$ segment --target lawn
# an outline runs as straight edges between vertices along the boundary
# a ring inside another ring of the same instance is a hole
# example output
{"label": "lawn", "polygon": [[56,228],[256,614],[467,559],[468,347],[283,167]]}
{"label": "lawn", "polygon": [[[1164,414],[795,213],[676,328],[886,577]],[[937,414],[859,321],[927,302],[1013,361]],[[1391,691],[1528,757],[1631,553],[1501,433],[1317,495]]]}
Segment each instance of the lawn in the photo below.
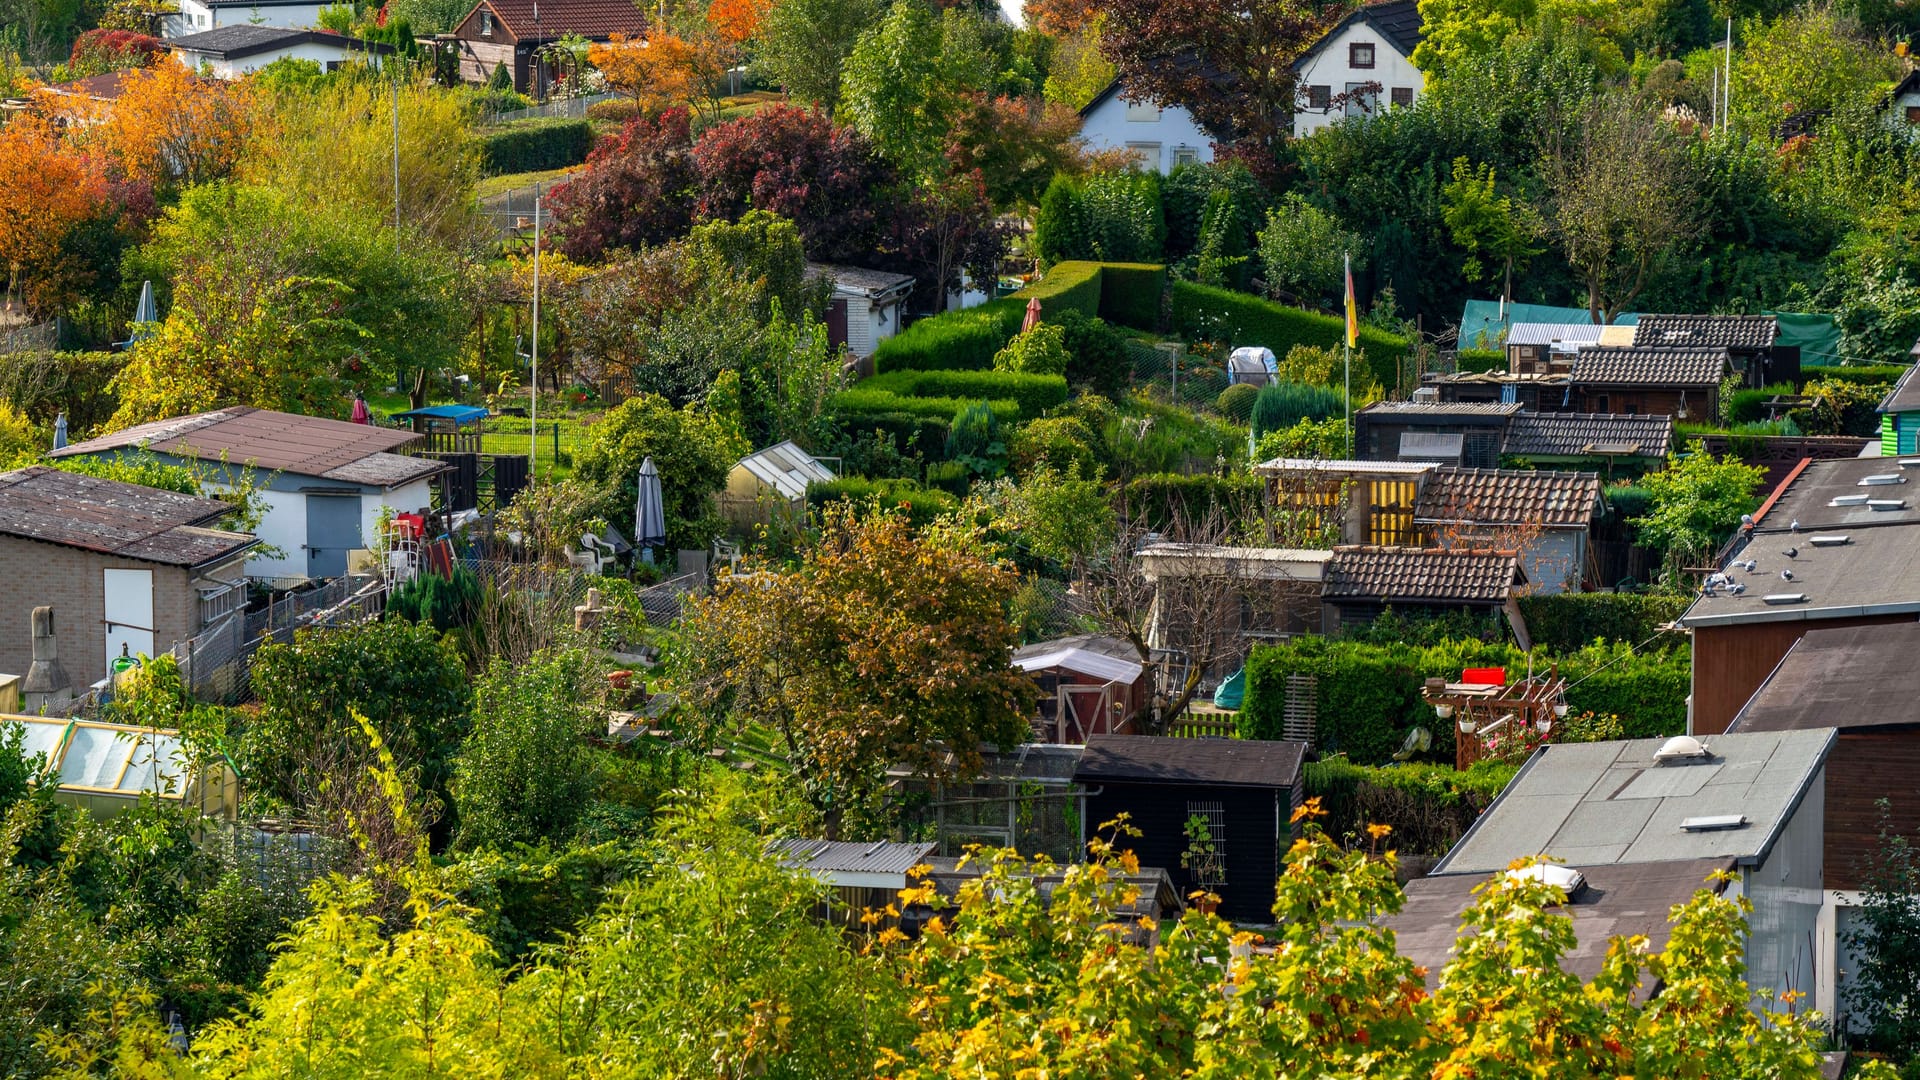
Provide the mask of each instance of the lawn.
{"label": "lawn", "polygon": [[476,185],[476,197],[483,199],[504,194],[513,190],[530,187],[537,183],[550,185],[564,180],[580,167],[575,167],[517,173],[483,177]]}

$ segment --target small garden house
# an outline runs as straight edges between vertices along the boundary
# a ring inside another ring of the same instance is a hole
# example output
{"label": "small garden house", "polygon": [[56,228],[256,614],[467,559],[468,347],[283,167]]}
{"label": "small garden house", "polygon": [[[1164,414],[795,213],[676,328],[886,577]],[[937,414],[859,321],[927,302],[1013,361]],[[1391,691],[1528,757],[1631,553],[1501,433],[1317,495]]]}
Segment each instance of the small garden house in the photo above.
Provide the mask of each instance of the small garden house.
{"label": "small garden house", "polygon": [[804,513],[808,485],[835,480],[835,473],[791,441],[784,441],[747,456],[736,463],[729,472],[726,486],[719,496],[720,513],[731,523],[741,528],[770,523],[777,516],[796,516]]}

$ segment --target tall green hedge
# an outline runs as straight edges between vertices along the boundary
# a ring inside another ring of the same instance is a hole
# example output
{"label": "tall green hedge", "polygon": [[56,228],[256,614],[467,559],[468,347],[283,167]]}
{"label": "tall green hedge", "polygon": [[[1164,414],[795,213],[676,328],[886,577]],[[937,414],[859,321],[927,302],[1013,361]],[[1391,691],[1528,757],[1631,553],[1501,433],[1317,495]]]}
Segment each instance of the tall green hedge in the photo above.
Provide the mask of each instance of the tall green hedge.
{"label": "tall green hedge", "polygon": [[1508,365],[1506,354],[1498,349],[1460,349],[1456,355],[1456,371],[1463,374],[1505,371]]}
{"label": "tall green hedge", "polygon": [[1050,268],[1044,278],[1018,291],[1013,297],[1023,300],[1038,298],[1041,302],[1043,320],[1067,310],[1076,310],[1090,317],[1100,316],[1103,284],[1103,264],[1084,261],[1069,261],[1059,263]]}
{"label": "tall green hedge", "polygon": [[[1299,674],[1317,677],[1317,738],[1322,751],[1344,753],[1358,763],[1388,761],[1412,726],[1426,726],[1432,735],[1431,754],[1444,760],[1452,755],[1454,738],[1452,725],[1440,723],[1421,697],[1422,684],[1429,676],[1457,680],[1465,667],[1504,666],[1513,680],[1528,670],[1528,654],[1510,645],[1461,640],[1424,648],[1405,644],[1384,645],[1305,636],[1283,644],[1256,648],[1247,663],[1247,701],[1239,717],[1240,734],[1248,738],[1281,738],[1288,675]],[[1533,656],[1533,670],[1543,674],[1555,666],[1569,683],[1567,701],[1574,711],[1618,715],[1628,739],[1684,732],[1691,671],[1689,650],[1683,646],[1634,654],[1626,643],[1609,643],[1554,655],[1542,649]]]}
{"label": "tall green hedge", "polygon": [[[1170,317],[1174,330],[1190,337],[1226,336],[1233,346],[1250,345],[1264,346],[1283,357],[1296,345],[1338,349],[1344,340],[1344,321],[1340,318],[1288,307],[1252,295],[1178,280],[1171,286]],[[1389,390],[1398,384],[1400,366],[1409,348],[1408,340],[1365,325],[1359,330],[1358,345],[1375,380]]]}
{"label": "tall green hedge", "polygon": [[1446,765],[1403,763],[1382,767],[1356,765],[1339,756],[1305,764],[1302,778],[1306,797],[1318,797],[1327,816],[1322,824],[1331,836],[1365,844],[1367,826],[1381,823],[1392,827],[1390,845],[1405,854],[1438,856],[1451,848],[1518,772],[1517,766],[1486,760],[1463,772]]}
{"label": "tall green hedge", "polygon": [[844,477],[810,484],[805,494],[808,508],[816,508],[840,501],[862,503],[875,498],[885,507],[906,506],[909,518],[915,525],[924,525],[958,507],[958,500],[948,492],[923,487],[912,479],[871,479],[863,477]]}
{"label": "tall green hedge", "polygon": [[834,412],[834,420],[844,436],[850,440],[859,439],[874,431],[886,435],[899,453],[910,454],[916,451],[935,461],[942,457],[950,429],[950,415],[929,416],[903,412],[882,412],[848,413]]}
{"label": "tall green hedge", "polygon": [[873,376],[857,384],[854,391],[875,391],[917,398],[970,398],[1013,402],[1023,418],[1032,419],[1066,402],[1068,391],[1064,376],[989,370],[904,370]]}
{"label": "tall green hedge", "polygon": [[1158,330],[1161,324],[1161,311],[1166,285],[1166,271],[1164,265],[1145,263],[1101,263],[1099,316],[1109,322],[1149,331]]}
{"label": "tall green hedge", "polygon": [[[842,415],[846,424],[853,426],[870,425],[870,418],[900,414],[949,422],[956,412],[974,398],[937,396],[911,396],[887,390],[870,389],[862,385],[833,395],[829,403],[831,410]],[[1020,408],[1012,399],[998,399],[985,402],[1001,424],[1018,420]]]}
{"label": "tall green hedge", "polygon": [[1255,521],[1261,513],[1264,485],[1260,477],[1244,474],[1223,477],[1207,474],[1154,473],[1136,477],[1128,482],[1123,492],[1129,516],[1139,516],[1153,529],[1165,529],[1177,519],[1202,520],[1216,509],[1230,522]]}
{"label": "tall green hedge", "polygon": [[971,308],[920,319],[898,334],[880,343],[873,356],[875,370],[882,373],[905,370],[978,370],[991,368],[993,356],[1017,333],[1025,317],[1026,299],[1008,297]]}
{"label": "tall green hedge", "polygon": [[540,118],[506,123],[481,129],[479,138],[483,170],[488,176],[564,168],[584,163],[595,140],[591,122],[583,118]]}
{"label": "tall green hedge", "polygon": [[1636,643],[1652,638],[1661,624],[1671,622],[1684,612],[1692,597],[1682,595],[1643,593],[1566,593],[1523,597],[1517,602],[1535,645],[1556,652],[1574,652],[1598,640],[1620,641]]}

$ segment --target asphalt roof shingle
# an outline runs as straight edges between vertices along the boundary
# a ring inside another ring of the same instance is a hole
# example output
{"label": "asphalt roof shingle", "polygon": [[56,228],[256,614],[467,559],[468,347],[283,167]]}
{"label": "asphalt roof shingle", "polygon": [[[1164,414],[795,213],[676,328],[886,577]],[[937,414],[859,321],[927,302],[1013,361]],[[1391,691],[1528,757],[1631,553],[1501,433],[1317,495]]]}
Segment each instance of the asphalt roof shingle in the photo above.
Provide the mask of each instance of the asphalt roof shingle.
{"label": "asphalt roof shingle", "polygon": [[1913,662],[1920,653],[1920,622],[1813,630],[1800,637],[1729,727],[1730,732],[1806,730],[1828,727],[1850,729],[1920,725],[1920,665]]}
{"label": "asphalt roof shingle", "polygon": [[1328,567],[1322,595],[1329,599],[1358,599],[1400,602],[1463,604],[1504,604],[1515,585],[1524,579],[1516,552],[1475,549],[1425,549],[1371,546],[1336,547]]}
{"label": "asphalt roof shingle", "polygon": [[232,509],[218,501],[40,466],[0,474],[0,534],[166,565],[198,566],[258,543],[253,536],[205,527]]}
{"label": "asphalt roof shingle", "polygon": [[1716,387],[1728,371],[1729,355],[1725,348],[1655,348],[1637,344],[1632,347],[1593,346],[1580,349],[1571,367],[1570,380],[1574,385],[1615,385],[1672,387]]}
{"label": "asphalt roof shingle", "polygon": [[1638,321],[1634,342],[1637,347],[1683,347],[1758,350],[1771,348],[1778,336],[1778,319],[1769,315],[1709,315],[1643,314]]}
{"label": "asphalt roof shingle", "polygon": [[1551,413],[1524,413],[1514,417],[1507,429],[1503,453],[1512,455],[1563,456],[1616,455],[1664,457],[1670,452],[1673,417],[1662,415]]}
{"label": "asphalt roof shingle", "polygon": [[447,466],[436,460],[403,456],[389,452],[419,442],[424,437],[414,432],[253,408],[243,406],[152,422],[52,451],[51,457],[96,454],[144,446],[156,452],[261,469],[389,488],[443,471]]}
{"label": "asphalt roof shingle", "polygon": [[1596,473],[1442,467],[1429,474],[1414,504],[1415,522],[1468,522],[1491,525],[1536,525],[1544,527],[1586,527],[1600,510],[1600,481]]}

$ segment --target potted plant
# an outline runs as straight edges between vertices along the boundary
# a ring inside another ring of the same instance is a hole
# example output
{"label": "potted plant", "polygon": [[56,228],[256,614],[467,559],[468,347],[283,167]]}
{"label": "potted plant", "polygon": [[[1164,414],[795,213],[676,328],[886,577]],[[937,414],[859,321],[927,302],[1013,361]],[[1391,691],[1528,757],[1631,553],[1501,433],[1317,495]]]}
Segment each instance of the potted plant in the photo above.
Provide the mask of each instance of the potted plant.
{"label": "potted plant", "polygon": [[1188,843],[1180,858],[1181,866],[1199,889],[1195,896],[1195,905],[1203,914],[1211,914],[1218,908],[1219,898],[1208,886],[1219,882],[1222,876],[1222,860],[1206,818],[1195,813],[1186,820],[1184,830]]}

